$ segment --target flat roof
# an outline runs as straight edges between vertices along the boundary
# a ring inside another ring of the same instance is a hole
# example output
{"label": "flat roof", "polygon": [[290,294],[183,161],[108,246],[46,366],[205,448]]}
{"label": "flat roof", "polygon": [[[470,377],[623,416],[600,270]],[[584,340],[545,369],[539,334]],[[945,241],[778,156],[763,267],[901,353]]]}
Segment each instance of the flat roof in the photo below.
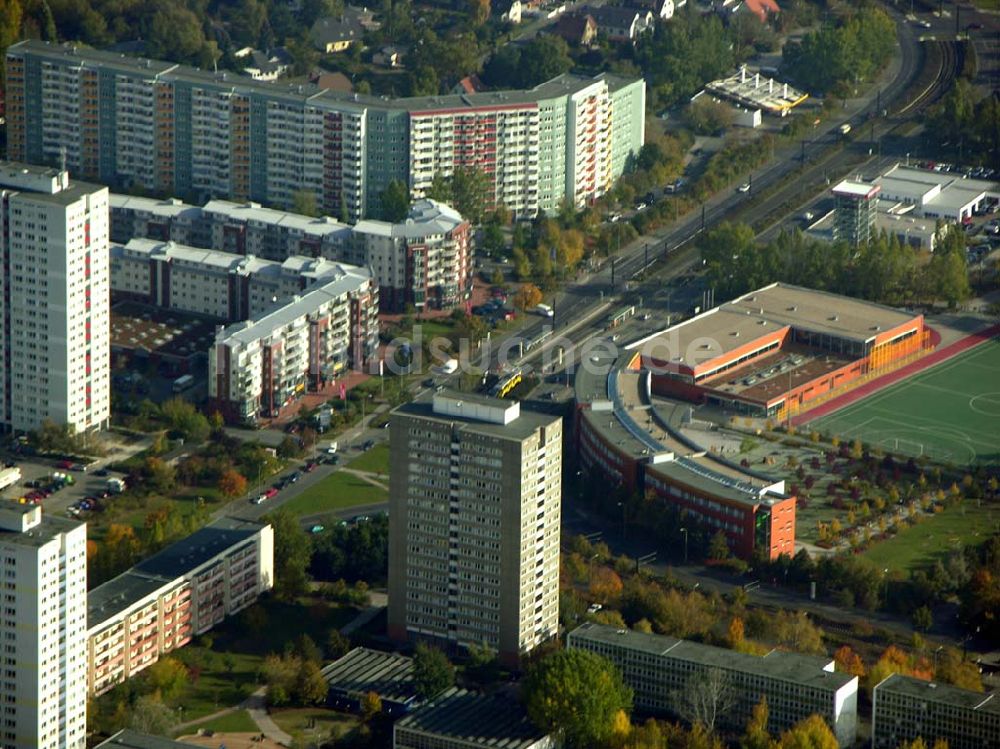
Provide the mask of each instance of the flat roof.
{"label": "flat roof", "polygon": [[729,77],[713,81],[706,85],[705,90],[709,92],[735,101],[740,104],[752,107],[765,109],[773,113],[784,113],[800,104],[808,98],[808,94],[798,90],[788,84],[765,76],[758,72],[750,72],[744,64],[738,71]]}
{"label": "flat roof", "polygon": [[131,570],[153,576],[159,575],[175,578],[195,570],[199,567],[230,548],[256,536],[268,524],[259,522],[229,517],[219,519],[135,565]]}
{"label": "flat roof", "polygon": [[322,669],[322,674],[331,688],[352,696],[358,696],[375,691],[382,699],[402,703],[408,702],[416,698],[416,688],[413,674],[414,670],[412,658],[398,654],[357,647]]}
{"label": "flat roof", "polygon": [[109,205],[112,211],[119,210],[142,212],[155,216],[174,218],[187,215],[195,219],[201,216],[202,211],[200,207],[185,203],[178,198],[170,198],[162,200],[151,198],[112,193],[109,197]]}
{"label": "flat roof", "polygon": [[[897,164],[875,180],[887,194],[897,196],[906,196],[909,200],[922,206],[927,206],[958,211],[988,194],[1000,195],[1000,190],[997,183],[965,177],[957,174],[919,169]],[[931,192],[937,193],[928,197]]]}
{"label": "flat roof", "polygon": [[394,223],[378,220],[365,219],[354,225],[353,232],[361,234],[369,234],[388,237],[414,238],[437,234],[446,234],[453,231],[465,222],[457,210],[443,203],[429,199],[422,199],[414,203],[403,221]]}
{"label": "flat roof", "polygon": [[875,687],[877,691],[887,691],[958,708],[1000,714],[1000,702],[995,691],[983,693],[962,689],[953,685],[919,679],[899,674],[892,674]]}
{"label": "flat roof", "polygon": [[573,640],[588,640],[694,663],[703,666],[766,676],[800,685],[837,691],[858,678],[845,673],[832,671],[832,659],[777,650],[772,650],[763,656],[740,653],[729,649],[682,640],[668,636],[636,632],[587,621],[568,634],[571,646]]}
{"label": "flat roof", "polygon": [[603,73],[591,78],[567,73],[556,77],[529,90],[498,91],[469,94],[415,97],[395,99],[322,89],[312,84],[289,84],[280,82],[256,81],[232,71],[213,72],[162,61],[129,57],[123,54],[98,50],[75,44],[56,44],[35,40],[25,40],[8,47],[8,54],[33,54],[77,66],[89,64],[109,68],[119,73],[144,78],[175,79],[215,86],[219,89],[257,94],[264,96],[320,105],[326,103],[358,111],[368,108],[408,111],[417,114],[428,114],[442,110],[455,110],[497,107],[536,106],[540,100],[552,99],[578,92],[595,83],[604,81],[612,91],[628,85],[642,84],[642,78],[632,79]]}
{"label": "flat roof", "polygon": [[843,180],[831,189],[835,195],[842,195],[861,198],[870,198],[879,192],[880,186],[876,184],[872,184],[859,181]]}
{"label": "flat roof", "polygon": [[148,575],[131,569],[89,591],[87,598],[87,627],[93,628],[113,618],[139,601],[177,582],[178,576]]}
{"label": "flat roof", "polygon": [[[631,345],[661,360],[659,354],[668,352],[675,357],[684,357],[677,363],[692,367],[703,365],[780,329],[788,327],[860,342],[872,340],[880,333],[902,326],[916,319],[917,315],[874,303],[826,292],[779,283],[775,283],[732,300]],[[698,360],[689,362],[688,357]]]}
{"label": "flat roof", "polygon": [[422,707],[405,716],[396,723],[396,730],[412,730],[439,736],[457,739],[472,745],[487,746],[497,749],[527,749],[545,738],[546,734],[531,722],[524,707],[520,702],[500,694],[484,695],[453,687]]}
{"label": "flat roof", "polygon": [[198,749],[199,745],[192,744],[176,741],[159,736],[145,734],[129,729],[123,729],[98,745],[95,749]]}
{"label": "flat roof", "polygon": [[646,474],[660,475],[666,479],[675,481],[706,492],[721,499],[754,505],[760,504],[769,505],[789,497],[776,489],[770,492],[771,487],[777,487],[782,482],[774,482],[770,485],[749,474],[741,475],[721,469],[717,461],[707,458],[704,454],[679,457],[649,465]]}
{"label": "flat roof", "polygon": [[[393,414],[421,418],[442,423],[458,425],[461,431],[483,434],[491,437],[522,441],[542,427],[546,427],[561,421],[561,417],[521,408],[517,418],[506,424],[495,423],[455,415],[434,413],[433,400],[425,396],[424,399],[403,404],[392,411]],[[449,392],[448,394],[468,402],[493,407],[508,405],[513,401],[494,398],[480,394]]]}
{"label": "flat roof", "polygon": [[[38,548],[54,540],[61,534],[67,533],[85,524],[79,521],[47,514],[42,512],[40,521],[26,530],[12,530],[0,527],[0,544],[6,544],[34,548]],[[22,504],[14,501],[0,500],[5,511],[25,514],[33,509],[37,509],[37,505]]]}
{"label": "flat roof", "polygon": [[208,216],[222,216],[240,222],[253,222],[295,230],[305,234],[325,237],[334,234],[351,232],[351,227],[341,223],[328,216],[311,217],[287,211],[264,207],[254,202],[235,203],[230,201],[215,199],[206,203],[200,210]]}

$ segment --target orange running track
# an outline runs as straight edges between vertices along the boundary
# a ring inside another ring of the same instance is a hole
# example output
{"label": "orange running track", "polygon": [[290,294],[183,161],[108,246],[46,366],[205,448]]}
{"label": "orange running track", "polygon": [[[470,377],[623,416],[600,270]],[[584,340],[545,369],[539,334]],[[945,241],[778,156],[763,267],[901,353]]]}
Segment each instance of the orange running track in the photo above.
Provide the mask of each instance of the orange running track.
{"label": "orange running track", "polygon": [[[965,337],[955,342],[895,371],[878,378],[793,418],[793,425],[798,426],[828,415],[917,373],[976,347],[990,340],[1000,332],[1000,324],[989,327]],[[940,334],[931,329],[932,340],[940,341]]]}

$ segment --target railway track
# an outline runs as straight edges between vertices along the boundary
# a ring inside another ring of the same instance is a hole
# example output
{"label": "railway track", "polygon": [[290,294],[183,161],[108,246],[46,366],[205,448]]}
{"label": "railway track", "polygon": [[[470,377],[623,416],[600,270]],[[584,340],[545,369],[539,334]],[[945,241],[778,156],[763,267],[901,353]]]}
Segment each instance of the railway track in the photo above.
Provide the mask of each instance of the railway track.
{"label": "railway track", "polygon": [[932,71],[929,82],[918,81],[916,85],[920,87],[915,96],[894,112],[892,119],[908,118],[931,107],[945,95],[962,69],[965,53],[964,46],[954,41],[925,42],[928,46],[927,52]]}

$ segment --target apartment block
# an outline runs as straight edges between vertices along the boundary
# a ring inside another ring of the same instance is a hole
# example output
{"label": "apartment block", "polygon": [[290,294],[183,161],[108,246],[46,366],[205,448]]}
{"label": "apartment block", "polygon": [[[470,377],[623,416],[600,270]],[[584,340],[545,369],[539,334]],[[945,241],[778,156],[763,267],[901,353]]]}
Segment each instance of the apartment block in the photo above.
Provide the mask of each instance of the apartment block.
{"label": "apartment block", "polygon": [[325,277],[283,306],[277,306],[258,316],[219,330],[209,356],[209,396],[228,419],[252,424],[260,417],[276,416],[282,408],[307,389],[318,390],[351,367],[362,368],[376,352],[378,291],[367,269],[338,265],[336,272]]}
{"label": "apartment block", "polygon": [[110,418],[110,329],[108,251],[108,191],[105,187],[70,181],[68,172],[0,161],[0,331],[0,430],[22,432],[36,429],[46,418],[80,432],[102,428]]}
{"label": "apartment block", "polygon": [[447,647],[487,644],[511,663],[557,633],[562,441],[562,418],[521,410],[520,404],[472,394],[441,391],[428,400],[403,405],[393,412],[390,424],[390,457],[389,635],[397,640],[428,639]]}
{"label": "apartment block", "polygon": [[87,598],[86,525],[75,521],[43,514],[41,507],[2,501],[0,505],[0,571],[3,577],[3,608],[0,617],[0,639],[3,643],[3,670],[0,679],[0,745],[7,749],[82,749],[86,744],[86,626]]}
{"label": "apartment block", "polygon": [[420,309],[454,307],[470,297],[472,282],[473,233],[468,222],[449,206],[429,199],[415,200],[405,220],[396,224],[366,219],[350,227],[328,217],[316,218],[265,208],[255,203],[234,203],[215,199],[202,207],[190,206],[175,199],[163,200],[111,195],[112,237],[123,244],[134,236],[186,244],[282,262],[294,255],[321,258],[371,268],[379,285],[379,304],[387,311],[401,311],[409,303]]}
{"label": "apartment block", "polygon": [[762,657],[659,635],[643,633],[587,622],[569,633],[566,646],[597,653],[609,659],[621,670],[625,683],[634,690],[635,709],[655,714],[677,715],[677,698],[690,687],[689,680],[711,669],[721,672],[733,706],[721,715],[717,728],[743,730],[754,706],[765,697],[769,708],[769,731],[777,734],[814,713],[822,716],[835,733],[841,747],[851,747],[856,739],[858,678],[834,671],[834,662],[830,659],[772,650]]}
{"label": "apartment block", "polygon": [[873,689],[872,749],[895,749],[903,743],[923,738],[929,746],[939,739],[945,740],[951,749],[983,749],[1000,745],[1000,700],[995,692],[981,693],[893,673]]}
{"label": "apartment block", "polygon": [[226,618],[251,605],[260,595],[273,587],[273,531],[270,525],[232,518],[218,520],[134,566],[128,571],[92,590],[86,603],[86,661],[84,679],[87,692],[93,695],[104,693],[157,661],[161,655],[187,644],[191,638],[209,630]]}
{"label": "apartment block", "polygon": [[602,196],[644,145],[645,82],[606,74],[591,78],[565,74],[529,90],[463,94],[390,100],[301,85],[256,81],[226,72],[211,73],[188,67],[78,47],[25,40],[7,51],[8,144],[11,156],[30,163],[54,164],[64,150],[69,168],[87,178],[122,187],[202,200],[220,198],[290,208],[299,193],[311,194],[322,212],[352,221],[377,214],[381,194],[392,179],[404,180],[415,197],[422,198],[435,175],[450,176],[459,168],[479,167],[490,180],[490,204],[506,206],[520,217],[555,211],[565,197],[579,204]]}

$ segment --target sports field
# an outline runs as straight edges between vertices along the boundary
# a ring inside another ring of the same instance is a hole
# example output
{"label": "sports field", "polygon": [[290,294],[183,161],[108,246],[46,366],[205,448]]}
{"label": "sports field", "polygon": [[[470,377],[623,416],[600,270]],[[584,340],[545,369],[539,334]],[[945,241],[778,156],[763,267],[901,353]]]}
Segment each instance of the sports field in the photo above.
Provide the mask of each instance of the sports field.
{"label": "sports field", "polygon": [[969,352],[955,357],[832,414],[809,423],[809,428],[848,440],[859,439],[866,443],[900,455],[913,456],[927,455],[931,459],[963,465],[972,464],[1000,464],[1000,340],[995,338]]}

